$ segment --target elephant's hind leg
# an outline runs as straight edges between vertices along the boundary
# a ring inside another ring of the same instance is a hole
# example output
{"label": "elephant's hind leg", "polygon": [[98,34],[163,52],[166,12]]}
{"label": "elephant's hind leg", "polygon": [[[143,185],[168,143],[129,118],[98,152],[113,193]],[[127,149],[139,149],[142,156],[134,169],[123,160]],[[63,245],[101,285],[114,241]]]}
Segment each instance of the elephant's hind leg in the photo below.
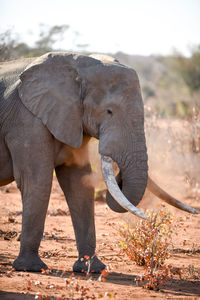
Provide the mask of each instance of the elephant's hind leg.
{"label": "elephant's hind leg", "polygon": [[61,187],[65,194],[70,211],[75,233],[77,246],[79,254],[79,259],[75,263],[73,269],[74,272],[78,272],[87,271],[88,267],[85,263],[84,256],[88,256],[92,258],[91,261],[91,268],[94,272],[99,273],[106,267],[95,255],[96,241],[94,219],[94,191],[93,187],[84,184],[84,177],[91,174],[91,168],[89,164],[82,166],[78,166],[74,164],[70,166],[63,165],[56,168],[56,174]]}

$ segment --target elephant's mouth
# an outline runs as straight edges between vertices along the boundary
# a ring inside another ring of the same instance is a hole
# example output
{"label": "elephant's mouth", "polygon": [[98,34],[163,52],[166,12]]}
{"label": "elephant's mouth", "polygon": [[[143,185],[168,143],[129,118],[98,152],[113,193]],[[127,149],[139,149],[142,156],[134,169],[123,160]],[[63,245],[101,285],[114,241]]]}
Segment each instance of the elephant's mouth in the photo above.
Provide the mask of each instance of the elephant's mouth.
{"label": "elephant's mouth", "polygon": [[[131,203],[124,195],[121,191],[122,185],[122,181],[119,181],[119,186],[116,180],[114,175],[113,166],[113,162],[111,158],[107,156],[102,155],[101,159],[102,165],[102,171],[106,185],[107,185],[108,190],[113,198],[115,199],[117,203],[127,211],[128,211],[146,220],[148,220],[147,216],[140,210]],[[150,191],[158,197],[163,200],[169,204],[182,210],[186,211],[190,213],[197,214],[199,213],[199,210],[182,203],[171,196],[164,191],[158,186],[155,183],[151,178],[148,178],[148,182],[147,186]]]}

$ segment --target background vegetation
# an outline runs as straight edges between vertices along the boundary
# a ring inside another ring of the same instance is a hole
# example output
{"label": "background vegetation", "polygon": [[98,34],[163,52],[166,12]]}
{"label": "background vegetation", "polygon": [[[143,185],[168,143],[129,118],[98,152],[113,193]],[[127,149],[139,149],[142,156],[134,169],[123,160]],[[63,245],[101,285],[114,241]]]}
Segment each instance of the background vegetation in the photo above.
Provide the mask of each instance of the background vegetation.
{"label": "background vegetation", "polygon": [[[170,56],[165,57],[156,55],[152,56],[129,55],[119,52],[113,55],[124,64],[133,67],[139,74],[147,116],[153,113],[162,117],[169,117],[192,118],[196,115],[199,115],[200,105],[200,45],[192,48],[190,57],[185,57],[177,52]],[[21,41],[19,37],[9,30],[0,34],[0,61],[10,60],[25,57],[32,57],[41,55],[49,51],[61,50],[56,48],[59,43],[62,39],[65,32],[69,30],[69,26],[65,25],[49,27],[42,24],[39,38],[32,47]],[[82,45],[78,43],[78,33],[74,32],[74,45],[82,52],[87,54],[87,45]]]}

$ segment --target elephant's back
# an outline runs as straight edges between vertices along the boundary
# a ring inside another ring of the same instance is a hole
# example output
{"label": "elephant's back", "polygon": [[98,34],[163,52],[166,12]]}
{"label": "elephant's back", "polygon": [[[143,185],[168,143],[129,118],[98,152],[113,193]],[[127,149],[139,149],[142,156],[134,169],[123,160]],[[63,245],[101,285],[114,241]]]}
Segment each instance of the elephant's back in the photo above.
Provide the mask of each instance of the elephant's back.
{"label": "elephant's back", "polygon": [[1,79],[12,75],[13,74],[18,75],[25,69],[27,65],[31,63],[35,58],[21,58],[23,59],[12,60],[10,61],[0,62],[0,77]]}
{"label": "elephant's back", "polygon": [[24,70],[27,66],[27,65],[31,63],[34,58],[27,58],[23,59],[20,59],[11,61],[3,62],[0,63],[0,129],[2,125],[7,116],[10,112],[11,111],[15,101],[17,94],[16,88],[18,83],[19,83],[19,76]]}
{"label": "elephant's back", "polygon": [[9,90],[12,85],[19,80],[19,76],[24,70],[27,66],[27,65],[31,63],[35,58],[24,58],[22,59],[15,60],[3,62],[0,63],[0,100],[2,100],[5,98],[6,90]]}
{"label": "elephant's back", "polygon": [[14,60],[0,63],[0,94],[4,93],[3,88],[4,90],[8,87],[14,84],[19,78],[19,76],[24,70],[35,58],[24,58],[22,59]]}

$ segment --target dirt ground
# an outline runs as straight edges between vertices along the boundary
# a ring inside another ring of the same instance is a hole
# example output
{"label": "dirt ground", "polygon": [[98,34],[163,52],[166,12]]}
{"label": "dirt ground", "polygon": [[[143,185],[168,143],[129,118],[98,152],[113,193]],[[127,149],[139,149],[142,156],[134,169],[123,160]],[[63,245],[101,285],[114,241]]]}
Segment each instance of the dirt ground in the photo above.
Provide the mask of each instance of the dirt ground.
{"label": "dirt ground", "polygon": [[[136,278],[144,273],[143,268],[139,266],[120,253],[118,227],[126,221],[130,223],[137,221],[129,214],[120,215],[111,211],[104,202],[95,201],[95,215],[97,239],[97,256],[111,269],[107,277],[92,274],[89,278],[84,274],[72,274],[72,266],[77,257],[77,253],[71,218],[63,195],[55,178],[54,179],[50,202],[46,219],[44,236],[40,248],[40,255],[44,261],[50,268],[49,272],[42,273],[12,272],[12,263],[19,251],[19,239],[21,227],[21,202],[20,195],[14,183],[0,189],[0,299],[108,299],[115,299],[126,300],[138,298],[145,299],[200,299],[200,216],[181,212],[176,209],[170,209],[176,217],[182,216],[184,225],[179,230],[173,241],[174,248],[173,253],[168,263],[185,271],[181,279],[177,276],[167,282],[160,291],[147,290],[138,285]],[[167,182],[165,179],[166,175],[162,166],[162,182],[166,181],[166,187],[171,186],[170,192],[186,203],[200,209],[199,191],[194,190],[194,186],[185,181],[185,172],[178,172],[172,177],[168,166],[167,172],[168,176]],[[155,208],[160,201],[147,192],[140,206],[144,209],[152,206],[152,200]],[[155,176],[158,182],[160,177],[157,169]],[[156,164],[155,159],[150,161],[150,165]],[[97,175],[95,180],[101,182]],[[191,179],[191,173],[186,175]],[[99,183],[99,188],[102,188],[102,183]],[[161,161],[159,156],[157,164]],[[98,169],[93,172],[100,173]],[[172,156],[172,151],[167,150]]]}

